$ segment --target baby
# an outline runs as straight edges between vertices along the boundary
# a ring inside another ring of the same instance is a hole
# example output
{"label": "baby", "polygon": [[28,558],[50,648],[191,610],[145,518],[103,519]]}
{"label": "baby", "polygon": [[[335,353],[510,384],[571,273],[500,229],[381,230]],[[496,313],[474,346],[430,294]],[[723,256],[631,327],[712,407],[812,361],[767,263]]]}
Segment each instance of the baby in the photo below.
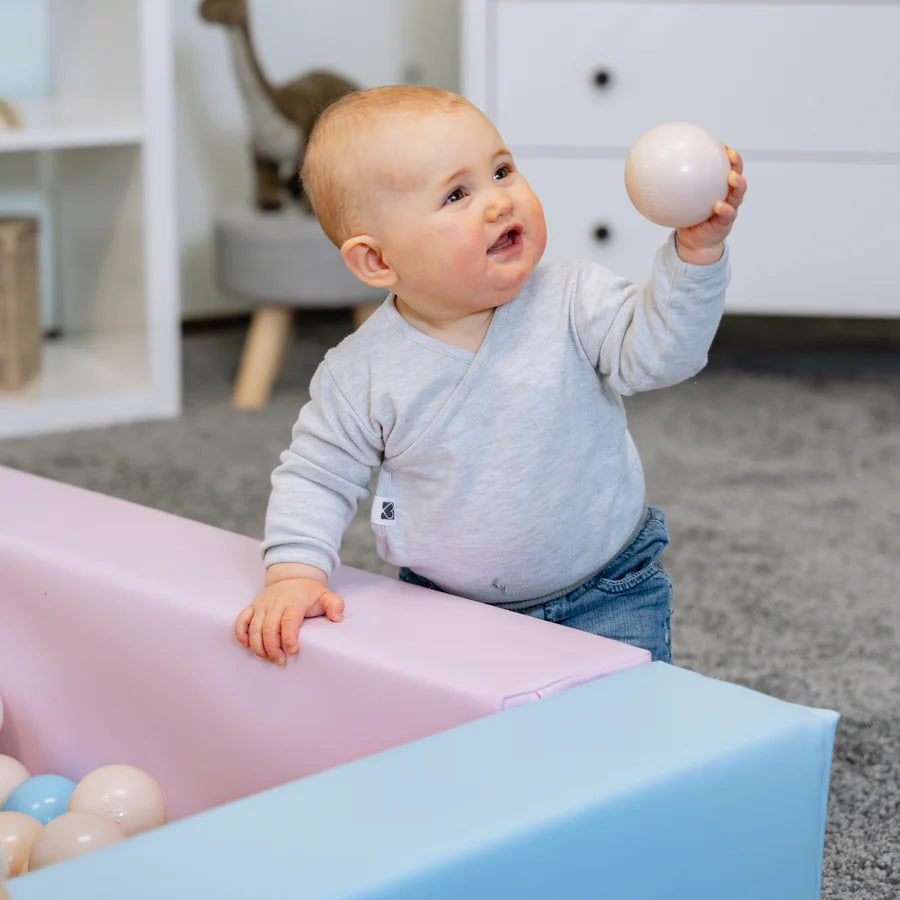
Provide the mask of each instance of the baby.
{"label": "baby", "polygon": [[541,205],[494,126],[478,109],[458,95],[432,88],[395,86],[355,92],[328,107],[313,129],[301,176],[320,223],[358,279],[389,294],[382,305],[358,330],[328,352],[311,381],[309,402],[301,409],[290,443],[273,475],[264,542],[265,587],[235,621],[236,638],[260,657],[281,664],[298,651],[299,627],[306,616],[341,620],[344,601],[327,587],[344,531],[379,470],[371,520],[379,556],[400,568],[401,579],[646,647],[656,659],[671,660],[669,621],[671,583],[657,560],[668,541],[662,513],[647,504],[641,463],[626,424],[622,396],[679,383],[702,369],[721,316],[729,273],[724,244],[746,189],[740,156],[730,148],[729,194],[701,224],[674,232],[656,255],[649,281],[639,286],[587,261],[538,265],[546,245],[546,227]]}

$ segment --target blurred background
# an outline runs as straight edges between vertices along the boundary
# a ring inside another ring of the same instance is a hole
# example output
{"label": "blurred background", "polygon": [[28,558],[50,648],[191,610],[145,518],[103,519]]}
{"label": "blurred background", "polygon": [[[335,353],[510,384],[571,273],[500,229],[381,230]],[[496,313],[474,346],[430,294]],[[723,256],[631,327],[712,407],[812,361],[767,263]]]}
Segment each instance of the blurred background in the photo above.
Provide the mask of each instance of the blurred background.
{"label": "blurred background", "polygon": [[[260,331],[271,336],[248,366],[261,385],[245,406],[261,406],[279,374],[260,370],[264,354],[280,359],[293,311],[364,307],[332,248],[310,236],[297,202],[282,188],[280,215],[258,216],[260,170],[251,150],[268,122],[269,140],[302,154],[304,108],[286,86],[323,69],[357,86],[402,82],[432,84],[464,92],[493,118],[546,207],[549,226],[548,256],[590,257],[638,281],[666,232],[642,218],[628,202],[621,177],[625,155],[642,133],[663,121],[692,120],[743,153],[751,189],[732,241],[734,271],[725,320],[792,334],[883,338],[895,332],[900,296],[892,255],[900,237],[900,222],[888,200],[900,187],[900,125],[884,111],[895,108],[900,88],[889,37],[900,23],[897,3],[684,3],[536,2],[520,0],[341,0],[208,0],[205,17],[194,0],[39,0],[29,4],[0,0],[0,213],[10,317],[16,302],[16,332],[0,339],[0,438],[175,416],[181,404],[180,348],[182,328],[244,317],[270,306],[257,317]],[[301,242],[307,255],[284,263]],[[279,178],[291,176],[282,158]],[[322,262],[314,278],[310,258]]]}
{"label": "blurred background", "polygon": [[[181,277],[184,316],[190,319],[233,312],[241,303],[218,289],[213,282],[211,231],[214,214],[231,203],[246,202],[252,195],[252,173],[249,165],[246,117],[223,30],[200,21],[195,3],[185,0],[172,2],[176,82],[176,137]],[[286,82],[309,70],[332,69],[361,86],[395,83],[420,83],[460,90],[460,29],[458,0],[422,3],[415,0],[366,0],[290,2],[283,0],[250,0],[253,34],[258,54],[272,82]]]}

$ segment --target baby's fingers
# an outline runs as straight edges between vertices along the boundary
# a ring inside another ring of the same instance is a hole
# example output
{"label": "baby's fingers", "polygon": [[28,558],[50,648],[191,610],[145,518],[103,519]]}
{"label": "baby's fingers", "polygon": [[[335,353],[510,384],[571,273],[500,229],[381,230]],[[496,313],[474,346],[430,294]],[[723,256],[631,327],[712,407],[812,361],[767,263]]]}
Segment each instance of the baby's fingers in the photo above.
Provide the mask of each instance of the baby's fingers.
{"label": "baby's fingers", "polygon": [[300,607],[290,606],[285,609],[281,619],[281,637],[285,651],[290,655],[296,655],[299,650],[299,632],[303,617]]}
{"label": "baby's fingers", "polygon": [[726,152],[727,154],[733,170],[740,174],[743,172],[743,161],[741,155],[735,149],[725,145]]}
{"label": "baby's fingers", "polygon": [[265,612],[258,609],[255,610],[251,608],[251,618],[248,624],[248,637],[250,649],[260,658],[267,658],[263,642],[262,632],[263,624],[265,617]]}
{"label": "baby's fingers", "polygon": [[718,225],[729,226],[733,223],[737,216],[737,211],[729,202],[723,201],[717,201],[713,207],[714,220]]}
{"label": "baby's fingers", "polygon": [[246,649],[250,647],[249,629],[250,623],[253,616],[253,610],[252,606],[248,606],[240,612],[235,622],[234,628],[234,632],[237,639]]}
{"label": "baby's fingers", "polygon": [[281,636],[284,648],[288,655],[296,655],[299,650],[299,633],[303,618],[308,617],[313,617],[324,614],[330,620],[336,622],[341,620],[344,609],[344,601],[340,596],[326,589],[319,596],[311,607],[304,612],[301,607],[291,606],[286,608],[281,620]]}
{"label": "baby's fingers", "polygon": [[324,612],[328,619],[334,622],[339,622],[343,614],[345,605],[342,597],[330,591],[326,591],[319,599]]}
{"label": "baby's fingers", "polygon": [[747,186],[746,180],[737,170],[733,169],[728,176],[729,193],[726,199],[727,204],[731,205],[735,209],[741,205]]}
{"label": "baby's fingers", "polygon": [[283,665],[286,659],[282,644],[282,626],[283,616],[280,610],[276,611],[269,611],[266,615],[261,630],[262,642],[266,657],[278,665]]}
{"label": "baby's fingers", "polygon": [[264,610],[256,609],[253,613],[248,629],[250,647],[256,656],[262,659],[269,659],[274,662],[278,662],[279,658],[283,658],[279,628],[280,618],[275,618],[274,623],[272,613],[268,613]]}

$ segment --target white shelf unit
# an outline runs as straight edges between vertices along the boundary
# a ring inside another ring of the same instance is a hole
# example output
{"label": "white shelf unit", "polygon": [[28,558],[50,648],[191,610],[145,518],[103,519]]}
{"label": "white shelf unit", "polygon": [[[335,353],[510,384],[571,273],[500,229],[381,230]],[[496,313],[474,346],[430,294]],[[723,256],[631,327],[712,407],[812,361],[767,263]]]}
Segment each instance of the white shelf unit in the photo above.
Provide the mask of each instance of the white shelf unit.
{"label": "white shelf unit", "polygon": [[493,120],[546,209],[549,235],[547,256],[591,258],[636,281],[646,278],[652,257],[667,231],[644,220],[628,202],[622,173],[629,148],[651,127],[666,121],[692,120],[742,152],[749,190],[731,239],[733,274],[725,309],[744,314],[894,318],[900,316],[900,283],[893,260],[900,238],[900,221],[891,199],[900,191],[900,69],[896,62],[896,36],[900,31],[900,1],[805,0],[785,4],[758,0],[695,0],[688,2],[589,0],[462,0],[463,92]]}
{"label": "white shelf unit", "polygon": [[[157,0],[42,0],[37,20],[45,31],[37,43],[43,50],[38,95],[14,95],[0,80],[0,95],[13,100],[23,113],[23,129],[0,132],[0,215],[33,214],[40,220],[40,272],[45,325],[53,334],[44,341],[41,373],[22,389],[0,393],[0,439],[174,416],[180,411],[180,361],[177,235],[174,189],[172,50],[168,3]],[[26,39],[19,4],[0,0],[0,54],[5,43]]]}

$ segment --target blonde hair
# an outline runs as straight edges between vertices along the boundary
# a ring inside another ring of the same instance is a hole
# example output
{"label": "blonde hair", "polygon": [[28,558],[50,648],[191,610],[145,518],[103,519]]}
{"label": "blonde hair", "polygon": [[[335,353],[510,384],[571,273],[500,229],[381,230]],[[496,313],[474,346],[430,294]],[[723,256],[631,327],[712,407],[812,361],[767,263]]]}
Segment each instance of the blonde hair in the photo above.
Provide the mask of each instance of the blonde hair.
{"label": "blonde hair", "polygon": [[397,117],[434,111],[450,112],[472,106],[469,101],[452,92],[432,87],[396,85],[351,92],[326,108],[318,118],[310,135],[301,170],[301,178],[304,189],[326,235],[339,247],[359,230],[358,214],[361,204],[362,176],[356,167],[364,155],[366,138]]}

